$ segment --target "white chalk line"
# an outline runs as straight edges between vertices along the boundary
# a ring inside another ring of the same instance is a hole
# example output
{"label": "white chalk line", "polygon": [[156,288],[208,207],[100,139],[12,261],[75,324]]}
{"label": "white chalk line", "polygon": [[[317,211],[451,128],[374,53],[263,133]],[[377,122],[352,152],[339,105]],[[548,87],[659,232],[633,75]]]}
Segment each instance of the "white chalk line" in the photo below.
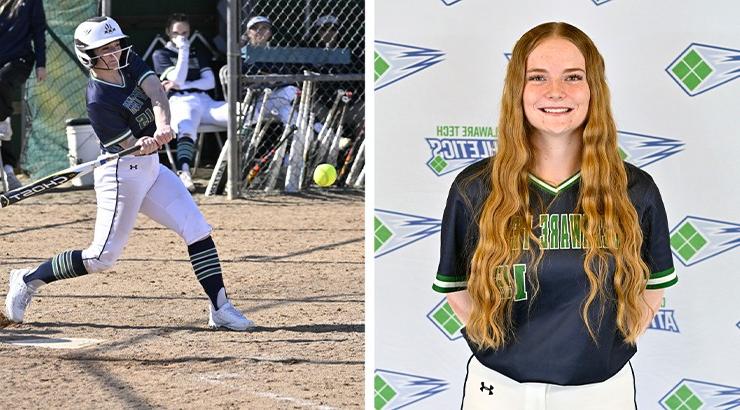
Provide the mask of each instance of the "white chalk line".
{"label": "white chalk line", "polygon": [[290,403],[301,407],[305,407],[320,410],[337,410],[334,407],[323,405],[306,400],[270,392],[250,390],[241,384],[236,384],[232,382],[244,378],[244,375],[240,373],[208,373],[204,374],[198,375],[198,379],[201,381],[213,384],[219,384],[245,391],[259,397],[269,398],[278,401],[290,402]]}

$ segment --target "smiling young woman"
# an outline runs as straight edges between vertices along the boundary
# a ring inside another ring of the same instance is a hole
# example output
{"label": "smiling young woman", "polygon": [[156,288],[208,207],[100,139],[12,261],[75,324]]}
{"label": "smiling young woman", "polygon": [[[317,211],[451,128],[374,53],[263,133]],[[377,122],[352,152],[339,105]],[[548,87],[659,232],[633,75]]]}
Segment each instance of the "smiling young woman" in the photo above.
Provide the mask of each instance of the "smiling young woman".
{"label": "smiling young woman", "polygon": [[529,30],[516,42],[506,76],[500,114],[498,148],[494,157],[472,165],[459,174],[451,187],[443,219],[441,254],[434,290],[446,293],[450,304],[465,325],[464,335],[472,351],[463,396],[463,408],[548,409],[600,408],[615,409],[635,408],[634,376],[629,361],[636,351],[635,344],[657,310],[665,287],[676,284],[669,243],[667,220],[660,194],[649,174],[621,160],[618,153],[616,128],[611,112],[603,59],[588,35],[567,23],[546,23]]}

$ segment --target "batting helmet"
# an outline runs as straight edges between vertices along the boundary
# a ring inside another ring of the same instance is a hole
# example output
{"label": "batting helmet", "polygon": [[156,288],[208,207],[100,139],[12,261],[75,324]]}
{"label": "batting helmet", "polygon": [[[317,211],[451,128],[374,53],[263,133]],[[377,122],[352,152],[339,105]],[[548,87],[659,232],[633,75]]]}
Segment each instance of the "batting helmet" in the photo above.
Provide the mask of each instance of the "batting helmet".
{"label": "batting helmet", "polygon": [[74,32],[74,37],[75,53],[78,59],[86,68],[91,69],[95,64],[95,59],[101,57],[94,54],[93,50],[117,40],[121,43],[121,55],[118,68],[122,68],[128,65],[128,53],[131,47],[126,44],[128,36],[124,34],[116,21],[110,17],[104,16],[89,19],[79,25]]}

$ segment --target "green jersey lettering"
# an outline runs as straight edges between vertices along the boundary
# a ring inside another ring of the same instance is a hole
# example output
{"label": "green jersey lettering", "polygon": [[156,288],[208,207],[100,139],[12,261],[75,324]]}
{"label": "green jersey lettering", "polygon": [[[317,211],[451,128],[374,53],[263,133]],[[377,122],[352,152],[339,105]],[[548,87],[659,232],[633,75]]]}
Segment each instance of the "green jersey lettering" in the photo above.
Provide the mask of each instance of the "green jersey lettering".
{"label": "green jersey lettering", "polygon": [[540,240],[541,244],[543,250],[549,249],[549,244],[548,240],[549,236],[548,217],[548,214],[539,214],[539,223],[541,230]]}
{"label": "green jersey lettering", "polygon": [[583,249],[583,234],[581,230],[581,224],[582,214],[570,214],[570,227],[572,243],[572,247],[575,249]]}
{"label": "green jersey lettering", "polygon": [[571,232],[570,230],[568,214],[560,214],[560,249],[571,249],[571,238],[570,236]]}
{"label": "green jersey lettering", "polygon": [[559,234],[560,228],[559,219],[560,219],[558,214],[550,214],[549,217],[549,241],[550,249],[559,249]]}

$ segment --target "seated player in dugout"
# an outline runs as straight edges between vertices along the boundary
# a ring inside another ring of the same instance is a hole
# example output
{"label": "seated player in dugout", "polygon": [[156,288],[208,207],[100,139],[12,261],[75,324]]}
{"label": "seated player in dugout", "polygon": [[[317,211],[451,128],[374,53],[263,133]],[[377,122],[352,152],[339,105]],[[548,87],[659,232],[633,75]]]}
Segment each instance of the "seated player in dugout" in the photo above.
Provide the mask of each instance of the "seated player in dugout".
{"label": "seated player in dugout", "polygon": [[9,321],[21,323],[33,297],[41,287],[56,281],[70,279],[112,268],[122,253],[140,213],[178,234],[185,244],[194,273],[209,299],[210,314],[208,323],[210,327],[244,331],[254,324],[233,306],[227,296],[216,246],[211,236],[212,230],[190,195],[171,170],[159,164],[158,149],[173,138],[168,101],[160,82],[151,70],[127,43],[128,39],[114,19],[103,16],[89,19],[78,26],[74,34],[75,53],[80,63],[91,71],[86,93],[87,113],[104,154],[117,153],[136,144],[141,147],[136,156],[125,156],[96,168],[94,174],[97,206],[95,228],[92,243],[85,250],[66,250],[33,268],[15,269],[10,272],[9,289],[4,310]]}
{"label": "seated player in dugout", "polygon": [[316,19],[312,24],[309,43],[309,47],[329,49],[337,48],[339,44],[339,22],[338,18],[332,15],[325,15]]}
{"label": "seated player in dugout", "polygon": [[[277,117],[284,124],[295,123],[297,118],[295,112],[291,121],[290,116],[291,106],[299,91],[294,83],[288,84],[284,83],[276,85],[272,84],[267,86],[272,87],[272,92],[265,103],[266,114],[271,114]],[[243,46],[241,51],[242,57],[246,59],[248,47],[271,47],[271,41],[275,30],[272,21],[264,16],[254,16],[248,20],[246,32],[241,37]],[[245,62],[242,66],[242,72],[246,75],[257,75],[280,74],[284,75],[297,74],[302,74],[302,70],[291,64],[263,62],[249,64]],[[262,101],[258,95],[254,115],[256,119],[261,109]],[[323,125],[317,121],[314,125],[315,132],[319,133]]]}
{"label": "seated player in dugout", "polygon": [[171,123],[177,135],[176,169],[181,182],[190,192],[194,192],[195,188],[190,171],[193,160],[198,127],[201,123],[226,127],[228,122],[228,102],[213,100],[207,91],[214,89],[216,84],[214,73],[208,65],[208,60],[191,48],[189,38],[192,31],[188,17],[183,14],[177,13],[169,16],[165,30],[169,40],[164,47],[153,52],[154,68],[168,96],[172,115]]}
{"label": "seated player in dugout", "polygon": [[[298,89],[295,85],[287,84],[282,84],[274,87],[265,104],[268,113],[276,114],[283,124],[288,124],[292,102],[298,93]],[[271,20],[264,16],[255,16],[248,20],[247,29],[242,38],[248,46],[257,47],[270,47],[270,42],[273,36],[274,28]],[[292,74],[285,71],[285,65],[274,63],[259,63],[255,64],[243,64],[243,73],[249,75],[278,74]],[[258,98],[257,105],[255,111],[255,117],[261,109],[261,99]],[[242,55],[245,56],[246,51],[246,47],[242,49]]]}
{"label": "seated player in dugout", "polygon": [[[364,81],[354,82],[317,82],[317,92],[314,96],[318,117],[325,118],[330,110],[338,90],[342,89],[351,92],[352,97],[348,104],[344,118],[345,130],[352,131],[344,133],[340,143],[340,149],[345,149],[349,144],[364,128],[364,101],[357,99],[364,95]],[[340,49],[345,46],[342,40],[346,40],[347,31],[343,31],[341,22],[335,15],[324,15],[317,18],[312,24],[303,45],[310,48],[318,48],[327,50]],[[313,71],[322,74],[364,74],[364,55],[356,55],[352,53],[350,57],[350,63],[338,65],[334,64],[314,65],[309,68]]]}

